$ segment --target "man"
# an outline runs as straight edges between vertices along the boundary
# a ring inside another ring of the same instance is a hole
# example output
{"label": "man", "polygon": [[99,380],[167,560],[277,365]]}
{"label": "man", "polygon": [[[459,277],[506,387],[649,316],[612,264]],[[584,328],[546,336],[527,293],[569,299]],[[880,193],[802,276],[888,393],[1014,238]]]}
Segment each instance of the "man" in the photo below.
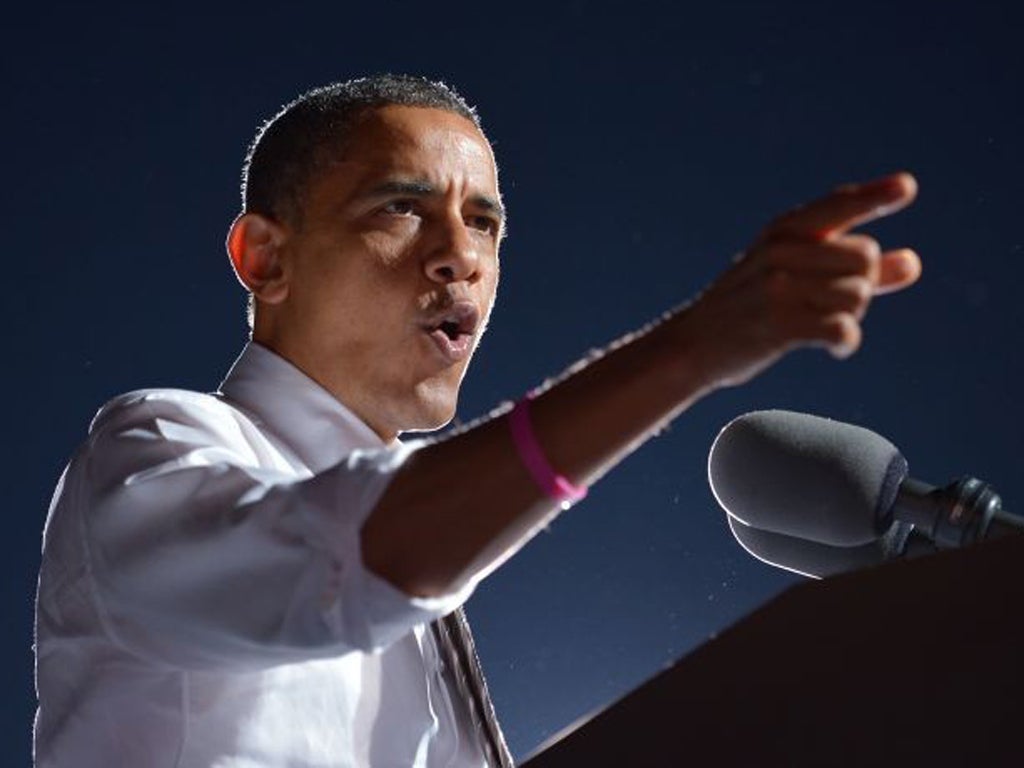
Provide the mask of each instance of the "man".
{"label": "man", "polygon": [[383,76],[318,89],[288,105],[256,138],[245,171],[244,210],[231,227],[227,246],[237,275],[252,295],[253,337],[216,394],[151,389],[122,396],[103,407],[58,485],[46,530],[38,603],[38,766],[417,766],[510,764],[476,668],[465,624],[447,619],[474,587],[607,470],[695,400],[722,386],[741,384],[794,348],[820,345],[842,358],[860,346],[860,321],[873,295],[906,287],[920,275],[920,261],[910,250],[882,251],[877,242],[849,229],[907,205],[915,195],[914,179],[902,173],[868,184],[847,186],[772,223],[734,266],[695,302],[624,338],[531,398],[441,442],[402,445],[400,432],[439,428],[453,417],[461,379],[487,323],[497,286],[503,213],[493,154],[473,111],[447,87],[415,78]]}

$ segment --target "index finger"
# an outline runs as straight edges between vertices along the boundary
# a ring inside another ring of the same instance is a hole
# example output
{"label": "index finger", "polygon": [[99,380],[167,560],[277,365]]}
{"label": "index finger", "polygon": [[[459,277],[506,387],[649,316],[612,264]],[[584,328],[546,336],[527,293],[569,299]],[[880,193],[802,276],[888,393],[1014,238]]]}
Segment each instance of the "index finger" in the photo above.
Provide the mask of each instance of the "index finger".
{"label": "index finger", "polygon": [[770,225],[763,234],[763,239],[773,239],[779,237],[794,237],[816,240],[825,240],[835,235],[841,235],[853,228],[903,209],[913,201],[917,193],[917,182],[911,174],[902,172],[867,183],[840,186],[828,195],[785,214]]}

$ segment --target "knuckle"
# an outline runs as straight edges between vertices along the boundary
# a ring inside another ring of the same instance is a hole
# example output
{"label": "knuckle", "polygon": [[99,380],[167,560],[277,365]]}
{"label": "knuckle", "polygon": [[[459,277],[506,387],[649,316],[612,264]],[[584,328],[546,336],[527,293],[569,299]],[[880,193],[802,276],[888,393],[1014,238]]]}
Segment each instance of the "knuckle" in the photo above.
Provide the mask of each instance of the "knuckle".
{"label": "knuckle", "polygon": [[813,329],[814,334],[813,339],[829,344],[835,344],[839,342],[841,337],[841,330],[840,315],[836,314],[832,314],[818,320],[817,324]]}
{"label": "knuckle", "polygon": [[867,279],[858,277],[849,280],[847,289],[851,298],[856,306],[864,305],[871,299],[873,290],[871,282]]}
{"label": "knuckle", "polygon": [[861,275],[865,275],[869,274],[874,264],[874,260],[869,252],[863,249],[854,249],[850,251],[851,259],[851,265],[855,273]]}
{"label": "knuckle", "polygon": [[861,346],[862,334],[860,324],[853,315],[844,312],[834,317],[830,324],[833,335],[831,342],[842,350],[844,354],[851,354]]}
{"label": "knuckle", "polygon": [[860,235],[858,238],[861,249],[871,258],[877,258],[881,253],[881,248],[879,242],[872,237],[865,235]]}
{"label": "knuckle", "polygon": [[851,257],[851,262],[855,270],[861,274],[868,274],[874,267],[880,257],[881,251],[878,241],[871,237],[858,235],[849,237],[844,243],[845,248]]}

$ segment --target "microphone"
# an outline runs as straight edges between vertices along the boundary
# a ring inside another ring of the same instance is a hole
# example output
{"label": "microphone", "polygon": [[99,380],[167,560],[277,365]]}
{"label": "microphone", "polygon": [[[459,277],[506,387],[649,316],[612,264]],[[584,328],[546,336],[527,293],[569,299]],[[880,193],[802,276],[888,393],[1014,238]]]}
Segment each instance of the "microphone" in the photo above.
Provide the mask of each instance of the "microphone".
{"label": "microphone", "polygon": [[831,545],[752,527],[730,514],[726,514],[727,522],[735,538],[748,553],[768,564],[804,575],[819,578],[847,571],[873,566],[892,557],[884,537],[868,543],[849,547]]}
{"label": "microphone", "polygon": [[727,522],[735,538],[748,553],[766,563],[801,575],[818,578],[869,567],[900,557],[914,557],[935,552],[936,546],[908,524],[897,522],[880,538],[867,544],[850,547],[835,546],[763,530],[749,526],[727,513]]}
{"label": "microphone", "polygon": [[709,478],[715,498],[729,514],[731,528],[742,545],[761,559],[811,575],[820,575],[879,562],[923,549],[922,536],[932,541],[937,548],[958,548],[988,537],[1024,531],[1024,520],[1002,510],[1000,497],[986,484],[974,478],[964,478],[940,489],[908,477],[907,461],[892,443],[868,429],[807,414],[775,410],[744,414],[731,422],[717,436],[709,456]]}

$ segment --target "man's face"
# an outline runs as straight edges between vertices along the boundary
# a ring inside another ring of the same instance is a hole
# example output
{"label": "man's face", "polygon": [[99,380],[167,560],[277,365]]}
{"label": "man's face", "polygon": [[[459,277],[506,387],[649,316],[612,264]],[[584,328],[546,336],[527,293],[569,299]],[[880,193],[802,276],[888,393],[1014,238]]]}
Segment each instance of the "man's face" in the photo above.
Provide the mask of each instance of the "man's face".
{"label": "man's face", "polygon": [[489,317],[498,279],[498,255],[502,218],[494,159],[487,141],[471,121],[450,112],[427,108],[390,106],[369,112],[354,129],[342,158],[310,183],[299,226],[287,227],[281,253],[288,286],[287,297],[274,307],[267,330],[265,341],[339,398],[386,440],[399,431],[437,428],[454,416],[460,382]]}

